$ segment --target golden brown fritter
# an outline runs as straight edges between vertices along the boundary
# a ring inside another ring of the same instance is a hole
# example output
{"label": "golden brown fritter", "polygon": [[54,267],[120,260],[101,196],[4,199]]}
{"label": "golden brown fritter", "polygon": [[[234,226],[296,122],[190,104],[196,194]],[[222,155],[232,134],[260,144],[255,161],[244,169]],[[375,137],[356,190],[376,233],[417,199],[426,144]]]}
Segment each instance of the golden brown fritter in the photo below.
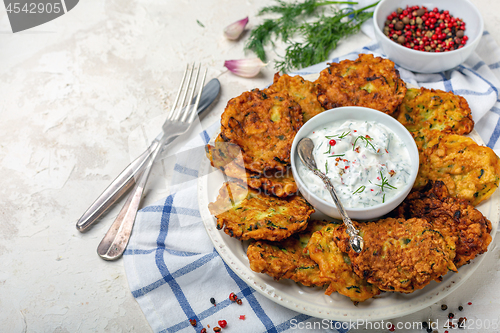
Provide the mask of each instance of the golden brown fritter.
{"label": "golden brown fritter", "polygon": [[341,251],[348,253],[351,260],[354,272],[382,290],[409,293],[422,288],[433,280],[440,281],[449,270],[456,271],[453,261],[455,254],[451,247],[450,240],[445,238],[427,219],[412,218],[407,220],[402,218],[398,219],[388,218],[379,221],[355,224],[364,240],[365,245],[361,253],[357,254],[349,247],[349,237],[345,232],[345,227],[337,228],[333,234]]}
{"label": "golden brown fritter", "polygon": [[262,173],[268,169],[285,170],[290,162],[290,150],[295,135],[303,124],[301,108],[299,104],[292,99],[288,93],[284,91],[275,93],[255,89],[230,100],[227,105],[221,117],[221,137],[224,141],[234,143],[241,148],[245,168],[258,173]]}
{"label": "golden brown fritter", "polygon": [[329,280],[321,277],[319,267],[304,251],[312,233],[322,228],[329,222],[316,220],[308,222],[308,227],[303,232],[297,233],[279,242],[259,241],[254,241],[248,246],[247,253],[251,269],[256,272],[265,273],[277,280],[284,279],[291,279],[306,286],[322,286],[329,282]]}
{"label": "golden brown fritter", "polygon": [[313,117],[325,110],[319,102],[317,97],[318,93],[317,87],[313,82],[305,80],[304,78],[298,75],[294,76],[290,76],[286,74],[281,76],[277,72],[274,77],[274,82],[266,91],[278,92],[283,91],[287,91],[292,98],[301,106],[303,119],[304,123]]}
{"label": "golden brown fritter", "polygon": [[456,255],[454,259],[455,266],[458,268],[466,264],[480,254],[485,253],[492,239],[490,233],[492,228],[491,223],[485,216],[471,205],[468,201],[450,197],[446,188],[443,182],[438,181],[436,182],[430,182],[426,188],[422,191],[413,191],[398,208],[394,212],[397,216],[407,218],[417,217],[420,218],[426,218],[432,223],[433,227],[446,237],[452,237],[456,245]]}
{"label": "golden brown fritter", "polygon": [[371,108],[381,111],[387,114],[391,114],[395,112],[405,96],[406,90],[406,84],[400,79],[399,72],[395,68],[393,62],[388,59],[373,56],[372,54],[360,54],[357,60],[345,60],[338,63],[330,63],[326,69],[322,70],[319,77],[316,82],[318,86],[319,95],[318,100],[325,109],[330,109],[345,106],[359,106]]}
{"label": "golden brown fritter", "polygon": [[246,177],[247,173],[245,169],[241,150],[239,146],[233,143],[224,141],[219,134],[215,140],[213,146],[209,144],[206,147],[206,152],[207,156],[210,161],[212,166],[224,172],[229,177],[244,180]]}
{"label": "golden brown fritter", "polygon": [[425,138],[426,144],[420,154],[420,167],[414,186],[416,190],[426,185],[430,181],[443,181],[448,189],[450,196],[468,200],[471,204],[475,206],[490,197],[499,186],[500,176],[500,160],[490,147],[480,146],[472,139],[464,136],[453,134],[444,134],[438,131],[434,136],[430,135]]}
{"label": "golden brown fritter", "polygon": [[211,162],[211,165],[221,170],[226,176],[237,179],[247,183],[252,189],[261,189],[266,194],[271,194],[280,197],[285,197],[298,194],[298,188],[289,167],[285,171],[273,170],[266,170],[261,174],[246,170],[244,166],[241,150],[238,146],[232,143],[226,143],[218,136],[213,145],[206,145],[207,156]]}
{"label": "golden brown fritter", "polygon": [[286,197],[298,194],[298,188],[296,183],[294,179],[290,167],[284,172],[280,171],[276,171],[266,170],[263,174],[259,174],[251,172],[247,172],[247,180],[249,186],[255,189],[262,189],[265,194],[271,194],[280,197]]}
{"label": "golden brown fritter", "polygon": [[357,276],[353,271],[349,256],[341,251],[334,240],[334,231],[342,226],[339,225],[329,224],[321,230],[316,232],[312,235],[306,248],[312,260],[318,263],[321,272],[320,276],[329,280],[330,284],[325,293],[328,295],[335,291],[350,298],[354,302],[362,302],[380,293],[380,290],[375,286],[369,283],[364,279]]}
{"label": "golden brown fritter", "polygon": [[449,92],[438,90],[422,88],[419,89],[409,88],[399,108],[399,113],[397,119],[400,122],[411,132],[417,132],[423,129],[456,134],[467,134],[471,132],[474,126],[470,109],[466,100],[462,97]]}
{"label": "golden brown fritter", "polygon": [[308,219],[314,211],[312,207],[306,200],[299,196],[293,196],[285,199],[266,195],[248,187],[244,183],[237,181],[225,183],[220,190],[216,201],[209,204],[209,211],[217,218],[217,228],[220,229],[224,228],[224,232],[230,236],[238,239],[245,240],[249,239],[278,241],[288,237],[294,233],[304,230],[307,226]]}

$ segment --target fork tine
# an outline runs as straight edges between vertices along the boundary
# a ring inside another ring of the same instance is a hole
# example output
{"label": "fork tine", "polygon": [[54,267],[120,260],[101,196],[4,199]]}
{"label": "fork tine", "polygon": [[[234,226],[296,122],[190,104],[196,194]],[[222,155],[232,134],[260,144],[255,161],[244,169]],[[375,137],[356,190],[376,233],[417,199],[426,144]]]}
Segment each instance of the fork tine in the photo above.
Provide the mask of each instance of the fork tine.
{"label": "fork tine", "polygon": [[191,106],[193,105],[190,104],[193,99],[197,84],[200,70],[201,68],[201,64],[200,64],[197,71],[195,75],[194,81],[192,85],[191,92],[189,99],[188,98],[186,105],[183,107],[185,108],[181,119],[182,122],[185,122],[192,108],[197,109],[196,105]]}
{"label": "fork tine", "polygon": [[[204,86],[205,81],[207,73],[207,69],[205,69],[201,81],[198,94],[190,116],[188,122],[191,123],[193,122],[197,114],[198,107],[201,97]],[[193,87],[193,91],[195,88],[196,87]]]}
{"label": "fork tine", "polygon": [[185,105],[187,94],[191,83],[192,75],[194,71],[195,64],[193,63],[192,67],[190,68],[188,64],[188,67],[187,82],[184,86],[184,82],[181,82],[181,91],[185,86],[184,94],[183,92],[181,101],[182,100],[179,105],[176,105],[176,108],[173,109],[174,112],[171,117],[170,120],[177,121],[179,118],[184,105]]}
{"label": "fork tine", "polygon": [[179,89],[170,112],[168,113],[167,118],[168,119],[172,119],[175,112],[177,108],[180,96],[181,96],[183,86],[189,70],[189,64],[187,64],[185,71],[183,75]]}

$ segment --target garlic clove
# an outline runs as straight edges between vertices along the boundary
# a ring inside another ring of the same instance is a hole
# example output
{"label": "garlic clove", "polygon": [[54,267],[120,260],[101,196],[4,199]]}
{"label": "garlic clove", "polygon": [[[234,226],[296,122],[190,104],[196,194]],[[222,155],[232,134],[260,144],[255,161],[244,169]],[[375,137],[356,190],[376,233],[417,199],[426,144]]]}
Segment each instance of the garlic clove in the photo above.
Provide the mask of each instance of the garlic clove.
{"label": "garlic clove", "polygon": [[229,60],[225,61],[224,66],[230,70],[233,73],[239,76],[250,78],[256,76],[260,72],[261,68],[266,66],[267,64],[263,62],[258,58],[253,58],[251,59]]}
{"label": "garlic clove", "polygon": [[231,40],[234,40],[238,39],[244,30],[249,20],[247,16],[246,18],[243,19],[233,23],[228,26],[224,29],[224,33],[225,37]]}

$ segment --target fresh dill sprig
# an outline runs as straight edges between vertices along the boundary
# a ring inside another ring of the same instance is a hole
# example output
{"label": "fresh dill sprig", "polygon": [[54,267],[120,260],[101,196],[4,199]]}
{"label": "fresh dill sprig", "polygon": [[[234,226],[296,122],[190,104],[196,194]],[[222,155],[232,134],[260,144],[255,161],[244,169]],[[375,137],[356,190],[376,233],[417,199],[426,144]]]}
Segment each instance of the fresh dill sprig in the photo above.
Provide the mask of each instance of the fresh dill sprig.
{"label": "fresh dill sprig", "polygon": [[327,156],[328,158],[333,157],[341,157],[346,155],[344,154],[340,154],[336,155],[333,155]]}
{"label": "fresh dill sprig", "polygon": [[358,136],[355,140],[353,146],[353,150],[355,150],[356,146],[356,142],[360,139],[365,142],[365,147],[368,147],[369,144],[376,152],[377,150],[373,144],[369,141],[373,140],[372,138],[368,137],[369,138],[362,136]]}
{"label": "fresh dill sprig", "polygon": [[334,16],[328,16],[322,15],[318,21],[309,23],[304,23],[297,32],[303,39],[303,41],[297,42],[293,42],[286,48],[286,52],[282,61],[276,62],[276,69],[283,72],[288,72],[296,68],[303,68],[327,60],[330,52],[336,48],[339,41],[343,38],[354,33],[358,32],[362,24],[372,16],[372,12],[363,11],[376,5],[376,3],[357,10],[353,10],[349,8],[344,8],[335,12]]}
{"label": "fresh dill sprig", "polygon": [[[269,19],[265,19],[262,24],[253,29],[244,49],[253,50],[262,61],[267,61],[265,46],[271,43],[274,47],[274,40],[280,39],[284,42],[291,44],[287,49],[284,59],[276,64],[276,68],[284,71],[289,69],[305,67],[327,59],[328,52],[336,47],[338,40],[347,35],[358,31],[360,24],[373,15],[362,11],[375,5],[374,4],[358,10],[344,9],[337,11],[333,17],[333,26],[318,27],[318,24],[332,24],[320,10],[321,7],[334,4],[357,4],[357,2],[347,1],[306,0],[302,2],[289,3],[283,0],[276,0],[277,4],[265,7],[259,11],[258,15],[269,14],[276,14],[280,17]],[[329,50],[315,49],[321,56],[314,58],[313,63],[308,60],[311,56],[300,57],[300,49],[302,44],[309,49],[326,46]],[[306,23],[306,19],[320,16],[319,22]],[[303,43],[298,43],[291,40],[297,35],[305,39]],[[322,38],[321,34],[333,28],[333,32]],[[345,16],[350,16],[346,22],[342,21]],[[332,33],[336,38],[331,38]],[[319,39],[324,41],[318,43]],[[325,54],[324,58],[320,58]]]}

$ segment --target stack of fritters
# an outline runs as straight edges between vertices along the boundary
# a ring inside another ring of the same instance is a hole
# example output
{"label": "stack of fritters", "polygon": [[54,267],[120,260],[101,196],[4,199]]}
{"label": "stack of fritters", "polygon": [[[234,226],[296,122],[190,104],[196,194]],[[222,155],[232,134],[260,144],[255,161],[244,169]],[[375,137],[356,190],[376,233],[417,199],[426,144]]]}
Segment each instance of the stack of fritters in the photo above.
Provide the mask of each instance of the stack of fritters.
{"label": "stack of fritters", "polygon": [[475,206],[490,197],[499,186],[500,178],[500,160],[490,147],[480,146],[470,138],[465,136],[471,132],[474,126],[470,109],[465,99],[452,93],[437,90],[421,88],[419,89],[409,89],[399,109],[398,119],[412,134],[419,150],[420,160],[419,172],[414,187],[418,189],[423,187],[430,181],[443,181],[446,185],[451,196],[467,200]]}
{"label": "stack of fritters", "polygon": [[443,182],[438,181],[431,182],[421,191],[413,191],[397,209],[392,214],[397,217],[404,218],[418,217],[427,219],[432,223],[433,227],[446,237],[451,237],[454,244],[456,254],[453,260],[454,264],[458,268],[466,264],[477,256],[486,252],[492,238],[490,234],[492,227],[490,221],[485,217],[466,200],[459,199],[449,196],[448,190]]}
{"label": "stack of fritters", "polygon": [[[250,240],[247,253],[251,269],[257,272],[265,273],[277,280],[289,278],[306,286],[326,287],[325,293],[329,295],[335,291],[358,303],[378,295],[382,291],[409,293],[424,287],[432,281],[440,281],[448,271],[454,271],[486,251],[491,239],[491,223],[474,206],[489,197],[499,185],[500,161],[490,148],[477,145],[472,139],[464,136],[472,131],[474,125],[469,107],[464,98],[444,91],[425,89],[408,89],[390,60],[361,54],[357,60],[331,64],[321,72],[317,81],[311,82],[299,76],[275,75],[273,84],[265,90],[254,89],[230,100],[221,118],[221,132],[213,144],[207,146],[207,155],[213,166],[224,172],[226,180],[215,202],[208,207],[217,220],[217,227],[230,236],[242,240]],[[397,209],[378,221],[362,223],[354,222],[365,242],[364,250],[358,254],[351,250],[344,225],[325,221],[308,221],[315,209],[300,195],[290,170],[290,148],[295,135],[303,124],[326,109],[349,105],[371,107],[396,117],[413,135],[420,153],[420,169],[413,191]]]}

